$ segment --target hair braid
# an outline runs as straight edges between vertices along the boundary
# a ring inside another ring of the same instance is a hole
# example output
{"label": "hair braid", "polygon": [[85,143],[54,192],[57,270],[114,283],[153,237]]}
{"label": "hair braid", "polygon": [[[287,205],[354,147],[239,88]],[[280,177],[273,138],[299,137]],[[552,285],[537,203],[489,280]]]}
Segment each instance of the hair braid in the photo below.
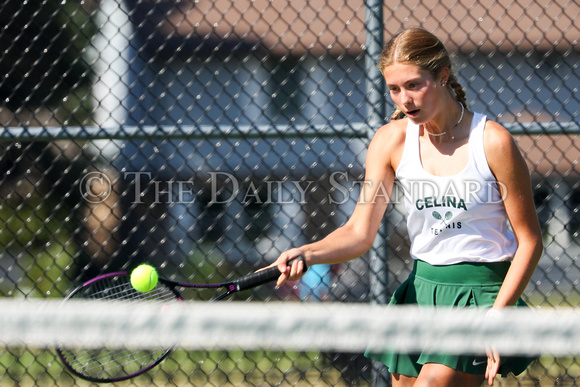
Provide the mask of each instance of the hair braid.
{"label": "hair braid", "polygon": [[448,82],[448,86],[452,91],[454,93],[457,100],[460,103],[467,109],[467,105],[466,94],[461,85],[458,81],[455,75],[451,74],[449,77]]}

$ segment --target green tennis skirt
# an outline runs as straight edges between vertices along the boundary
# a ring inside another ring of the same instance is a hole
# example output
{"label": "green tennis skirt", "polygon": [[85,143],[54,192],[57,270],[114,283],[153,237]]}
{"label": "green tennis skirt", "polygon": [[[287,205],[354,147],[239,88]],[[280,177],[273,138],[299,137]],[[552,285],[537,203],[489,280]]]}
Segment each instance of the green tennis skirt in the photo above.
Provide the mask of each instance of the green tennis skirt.
{"label": "green tennis skirt", "polygon": [[[424,262],[416,260],[412,271],[409,277],[395,292],[389,305],[417,304],[431,306],[439,306],[463,308],[484,307],[492,306],[498,293],[504,278],[510,266],[510,262],[484,263],[465,263],[443,266],[434,266]],[[388,367],[390,372],[410,376],[418,376],[422,366],[427,363],[433,363],[442,364],[457,370],[472,374],[484,374],[487,366],[487,357],[484,352],[480,356],[474,355],[461,355],[424,352],[411,354],[387,352],[383,353],[372,353],[367,352],[365,356],[383,363]],[[523,372],[535,358],[523,357],[503,357],[500,353],[501,361],[499,372],[502,376],[506,376],[510,373],[517,375]],[[521,298],[516,306],[528,307]]]}

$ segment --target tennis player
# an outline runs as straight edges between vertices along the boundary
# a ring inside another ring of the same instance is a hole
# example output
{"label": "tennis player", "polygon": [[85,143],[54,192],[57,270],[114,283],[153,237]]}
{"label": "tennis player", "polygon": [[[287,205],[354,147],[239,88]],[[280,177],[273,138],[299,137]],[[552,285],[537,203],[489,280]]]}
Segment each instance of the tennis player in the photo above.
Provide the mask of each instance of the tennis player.
{"label": "tennis player", "polygon": [[[415,304],[463,308],[481,307],[497,313],[503,308],[525,305],[520,297],[531,278],[542,252],[541,233],[534,206],[528,169],[511,135],[504,127],[480,114],[469,111],[464,90],[455,77],[447,50],[436,36],[420,28],[412,28],[397,34],[385,46],[379,66],[396,107],[391,122],[380,128],[372,139],[367,153],[365,182],[356,207],[348,222],[323,239],[282,253],[275,263],[282,273],[277,284],[300,279],[303,267],[300,261],[287,270],[286,261],[302,254],[308,265],[340,263],[360,256],[372,246],[396,179],[403,187],[414,268],[409,277],[394,293],[390,304]],[[480,357],[429,353],[374,353],[366,355],[387,364],[392,376],[393,386],[480,386],[486,379],[491,386],[497,374],[522,373],[533,359],[523,358],[503,358],[492,351]]]}

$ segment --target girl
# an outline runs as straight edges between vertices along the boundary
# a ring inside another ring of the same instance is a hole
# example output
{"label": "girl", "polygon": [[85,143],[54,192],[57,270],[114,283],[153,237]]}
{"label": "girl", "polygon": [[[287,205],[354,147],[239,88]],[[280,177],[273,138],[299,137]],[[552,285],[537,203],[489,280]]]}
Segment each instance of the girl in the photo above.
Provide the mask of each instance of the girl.
{"label": "girl", "polygon": [[[395,177],[406,191],[407,226],[411,242],[411,255],[414,260],[414,270],[393,296],[391,304],[415,304],[451,307],[487,307],[494,311],[525,304],[520,298],[541,256],[542,246],[540,230],[532,197],[531,185],[526,164],[509,132],[499,124],[468,110],[464,92],[453,73],[449,55],[441,41],[423,29],[413,28],[398,34],[386,44],[379,65],[396,108],[390,123],[380,128],[370,143],[366,159],[365,181],[356,208],[347,223],[323,239],[282,253],[275,263],[281,272],[277,285],[302,277],[303,265],[299,260],[287,269],[286,261],[303,254],[307,265],[340,263],[360,256],[371,247],[388,204],[383,191],[391,194]],[[491,386],[496,374],[522,373],[532,359],[502,358],[491,350],[485,358],[428,353],[412,354],[396,353],[366,354],[387,365],[392,375],[393,386],[479,386],[486,378]]]}

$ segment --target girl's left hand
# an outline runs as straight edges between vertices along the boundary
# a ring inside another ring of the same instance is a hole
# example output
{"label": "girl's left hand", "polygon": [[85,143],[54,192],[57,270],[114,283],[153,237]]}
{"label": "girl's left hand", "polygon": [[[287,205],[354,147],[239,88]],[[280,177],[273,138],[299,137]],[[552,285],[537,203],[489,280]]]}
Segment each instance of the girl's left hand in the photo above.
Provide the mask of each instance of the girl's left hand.
{"label": "girl's left hand", "polygon": [[487,349],[487,355],[488,359],[487,362],[487,366],[485,374],[485,378],[487,379],[489,386],[493,386],[494,382],[494,378],[495,378],[499,370],[500,362],[500,358],[499,354],[495,348],[493,347]]}
{"label": "girl's left hand", "polygon": [[[493,386],[494,379],[499,371],[500,363],[500,356],[498,352],[494,346],[490,344],[486,349],[488,359],[486,368],[485,377],[488,381],[488,385]],[[500,310],[492,308],[486,312],[486,319],[497,319],[501,318],[502,314]]]}

